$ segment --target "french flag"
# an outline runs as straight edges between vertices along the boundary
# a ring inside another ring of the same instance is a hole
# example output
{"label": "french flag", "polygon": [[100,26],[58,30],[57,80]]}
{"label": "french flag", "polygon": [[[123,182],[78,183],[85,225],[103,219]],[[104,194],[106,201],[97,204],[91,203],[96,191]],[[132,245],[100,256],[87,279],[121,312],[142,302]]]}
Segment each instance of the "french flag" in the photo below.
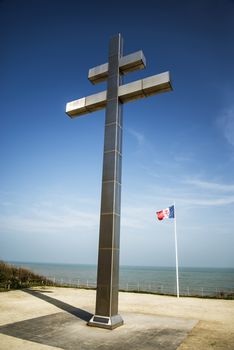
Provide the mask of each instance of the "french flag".
{"label": "french flag", "polygon": [[162,220],[166,218],[173,218],[175,217],[175,213],[174,206],[174,205],[167,208],[157,212],[156,213],[158,220]]}

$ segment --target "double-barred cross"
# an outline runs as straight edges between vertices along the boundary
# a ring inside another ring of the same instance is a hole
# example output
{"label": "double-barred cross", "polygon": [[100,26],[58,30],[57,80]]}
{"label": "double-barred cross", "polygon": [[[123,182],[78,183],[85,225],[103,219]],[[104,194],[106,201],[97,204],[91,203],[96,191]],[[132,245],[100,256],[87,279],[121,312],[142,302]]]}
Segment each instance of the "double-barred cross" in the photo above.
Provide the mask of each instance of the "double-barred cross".
{"label": "double-barred cross", "polygon": [[88,79],[94,84],[107,80],[107,90],[67,103],[66,108],[66,113],[72,118],[79,116],[105,108],[106,110],[104,147],[101,204],[98,261],[97,282],[96,307],[95,314],[88,323],[91,326],[113,329],[123,324],[123,320],[118,313],[119,266],[120,226],[121,200],[122,147],[122,125],[123,121],[122,110],[122,104],[137,99],[172,90],[169,73],[170,72],[166,72],[126,84],[122,84],[123,79],[123,75],[136,70],[145,68],[146,64],[145,58],[143,52],[139,51],[129,55],[123,56],[123,40],[120,34],[110,39],[109,46],[108,63],[103,64],[89,70]]}

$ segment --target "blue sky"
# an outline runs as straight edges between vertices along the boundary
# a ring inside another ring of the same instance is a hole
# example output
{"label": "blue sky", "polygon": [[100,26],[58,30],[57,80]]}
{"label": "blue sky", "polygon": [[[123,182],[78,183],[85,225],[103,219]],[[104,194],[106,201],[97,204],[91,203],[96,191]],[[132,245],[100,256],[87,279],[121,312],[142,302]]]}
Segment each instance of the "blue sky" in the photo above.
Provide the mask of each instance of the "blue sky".
{"label": "blue sky", "polygon": [[105,83],[94,86],[87,79],[88,69],[107,61],[108,42],[110,37],[120,32],[124,38],[124,55],[143,49],[147,62],[147,69],[127,75],[125,83],[170,70],[174,91],[136,101],[124,105],[123,172],[122,184],[121,265],[175,266],[173,221],[156,221],[155,212],[176,202],[179,264],[185,266],[234,267],[234,179],[234,65],[233,35],[234,31],[234,0],[175,1],[170,0],[158,1],[90,1],[2,0],[0,4],[0,31],[2,45],[1,66],[1,142],[0,149],[2,169],[0,176],[0,259],[22,261],[80,263],[96,263],[97,257],[105,112],[101,111],[72,120],[65,115],[65,106],[67,102],[104,90]]}

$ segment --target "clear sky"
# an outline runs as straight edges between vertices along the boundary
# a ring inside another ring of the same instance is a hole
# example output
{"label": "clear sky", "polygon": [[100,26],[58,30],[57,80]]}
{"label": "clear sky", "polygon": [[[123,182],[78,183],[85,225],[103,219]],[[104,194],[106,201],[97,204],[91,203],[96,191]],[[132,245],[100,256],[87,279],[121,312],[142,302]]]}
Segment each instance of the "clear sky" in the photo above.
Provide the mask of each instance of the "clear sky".
{"label": "clear sky", "polygon": [[146,69],[127,75],[125,83],[170,70],[174,91],[129,103],[124,106],[123,172],[122,187],[121,250],[121,265],[175,266],[173,221],[158,222],[154,213],[176,202],[179,265],[187,266],[234,267],[234,76],[234,1],[230,0],[97,1],[47,0],[0,0],[1,66],[1,137],[0,152],[1,156],[0,191],[0,258],[7,260],[45,262],[86,263],[92,264],[97,262],[105,110],[71,120],[65,113],[65,106],[67,102],[104,90],[106,83],[93,86],[87,79],[88,69],[107,62],[108,40],[120,31],[124,38],[124,55],[143,49],[147,62]]}

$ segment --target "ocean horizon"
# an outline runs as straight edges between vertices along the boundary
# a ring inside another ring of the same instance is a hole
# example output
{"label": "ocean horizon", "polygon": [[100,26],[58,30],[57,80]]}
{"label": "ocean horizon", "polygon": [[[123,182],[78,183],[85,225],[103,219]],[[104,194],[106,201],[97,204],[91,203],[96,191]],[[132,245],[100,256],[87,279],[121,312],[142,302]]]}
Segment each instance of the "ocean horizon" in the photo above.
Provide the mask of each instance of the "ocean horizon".
{"label": "ocean horizon", "polygon": [[[234,268],[214,267],[179,267],[179,286],[181,295],[194,295],[209,296],[217,294],[234,294]],[[120,265],[119,282],[119,290],[153,292],[163,294],[176,294],[176,276],[175,267],[165,266],[142,266]],[[36,273],[44,276],[57,283],[79,287],[96,288],[97,270],[97,265],[93,264],[88,264],[31,262],[7,261],[18,267],[24,267],[29,269]]]}
{"label": "ocean horizon", "polygon": [[[91,263],[82,263],[62,262],[58,262],[42,261],[44,262],[38,261],[28,261],[12,260],[8,260],[0,259],[1,260],[7,262],[5,263],[14,264],[37,264],[64,265],[78,265],[93,266],[97,266],[97,264]],[[234,267],[220,266],[181,266],[183,265],[179,266],[182,268],[207,269],[229,269],[234,270]],[[129,264],[120,264],[121,267],[140,267],[165,268],[174,268],[174,266],[164,265],[139,265],[133,264],[135,265]]]}

